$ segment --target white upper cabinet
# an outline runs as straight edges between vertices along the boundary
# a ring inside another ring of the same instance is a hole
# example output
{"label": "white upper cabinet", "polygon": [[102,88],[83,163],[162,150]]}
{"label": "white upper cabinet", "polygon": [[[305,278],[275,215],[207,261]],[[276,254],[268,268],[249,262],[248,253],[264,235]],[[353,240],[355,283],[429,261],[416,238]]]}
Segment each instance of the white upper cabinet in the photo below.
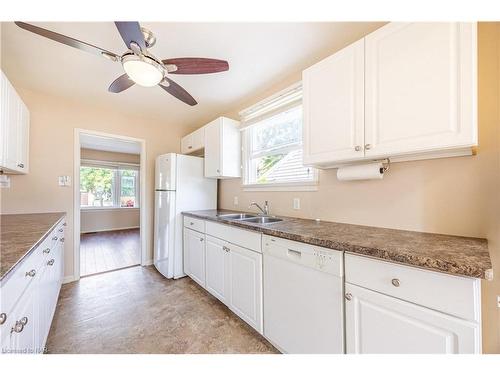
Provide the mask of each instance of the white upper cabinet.
{"label": "white upper cabinet", "polygon": [[306,70],[303,74],[304,138],[304,164],[322,168],[335,167],[350,161],[379,159],[387,157],[403,160],[471,154],[471,147],[477,145],[477,40],[475,23],[390,23]]}
{"label": "white upper cabinet", "polygon": [[476,25],[472,23],[435,23],[391,23],[367,36],[365,40],[366,53],[365,58],[366,67],[365,76],[366,87],[365,128],[366,156],[372,158],[469,147],[477,145],[476,83],[477,71],[476,67],[477,51]]}
{"label": "white upper cabinet", "polygon": [[241,177],[241,137],[239,129],[239,122],[225,117],[220,117],[205,126],[205,177],[214,178],[236,178]]}
{"label": "white upper cabinet", "polygon": [[29,111],[3,72],[1,72],[0,77],[1,95],[0,100],[1,104],[0,111],[0,169],[7,173],[18,173],[23,174],[28,173],[29,169],[28,161],[29,143]]}
{"label": "white upper cabinet", "polygon": [[205,130],[203,126],[192,133],[187,135],[181,139],[181,154],[198,154],[205,146]]}
{"label": "white upper cabinet", "polygon": [[304,123],[303,128],[304,164],[327,165],[333,160],[338,161],[349,161],[363,158],[364,134],[364,40],[360,40],[309,68],[303,72],[303,95]]}

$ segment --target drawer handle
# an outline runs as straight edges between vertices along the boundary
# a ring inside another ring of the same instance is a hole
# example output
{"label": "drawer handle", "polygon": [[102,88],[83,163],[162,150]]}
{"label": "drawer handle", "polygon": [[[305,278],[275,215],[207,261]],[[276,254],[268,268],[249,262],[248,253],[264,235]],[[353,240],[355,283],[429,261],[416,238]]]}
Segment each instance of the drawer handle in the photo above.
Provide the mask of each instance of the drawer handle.
{"label": "drawer handle", "polygon": [[350,293],[346,293],[345,295],[345,299],[349,301],[353,300],[352,299],[352,294]]}
{"label": "drawer handle", "polygon": [[188,149],[192,149],[192,146],[188,146]]}
{"label": "drawer handle", "polygon": [[50,253],[51,249],[49,248],[47,248],[43,250],[43,253],[48,254]]}
{"label": "drawer handle", "polygon": [[63,232],[63,230],[65,229],[61,228],[57,231],[59,232]]}
{"label": "drawer handle", "polygon": [[24,164],[22,163],[20,163],[16,165],[19,166],[17,167],[24,168]]}
{"label": "drawer handle", "polygon": [[34,269],[31,270],[25,273],[25,277],[34,277],[36,274],[36,270]]}
{"label": "drawer handle", "polygon": [[27,317],[23,317],[23,318],[15,323],[14,327],[12,327],[11,332],[11,333],[16,332],[14,333],[19,333],[23,331],[25,324],[26,326],[28,322],[28,318]]}
{"label": "drawer handle", "polygon": [[53,241],[57,241],[58,239],[57,235],[56,237],[55,235],[52,239]]}
{"label": "drawer handle", "polygon": [[53,259],[52,259],[48,261],[47,264],[47,265],[52,266],[54,264],[55,260]]}
{"label": "drawer handle", "polygon": [[400,280],[396,278],[395,278],[391,280],[392,285],[396,287],[399,287],[400,285]]}
{"label": "drawer handle", "polygon": [[288,255],[299,257],[301,257],[301,252],[296,250],[291,249],[287,249],[288,251]]}
{"label": "drawer handle", "polygon": [[3,325],[7,319],[7,317],[6,313],[0,313],[0,325]]}
{"label": "drawer handle", "polygon": [[223,246],[223,250],[227,252],[230,252],[230,248],[229,248],[225,246]]}

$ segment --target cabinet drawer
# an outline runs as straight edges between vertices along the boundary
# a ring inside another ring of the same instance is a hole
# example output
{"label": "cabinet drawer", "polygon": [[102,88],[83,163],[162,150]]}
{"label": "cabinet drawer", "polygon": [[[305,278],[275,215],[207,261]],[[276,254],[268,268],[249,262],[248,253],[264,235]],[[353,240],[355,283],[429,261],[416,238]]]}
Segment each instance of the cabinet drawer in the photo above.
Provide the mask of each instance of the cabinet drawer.
{"label": "cabinet drawer", "polygon": [[261,233],[245,230],[226,225],[216,223],[208,221],[206,223],[206,233],[214,237],[222,239],[242,247],[253,250],[260,253],[262,252],[261,244],[261,240],[262,236]]}
{"label": "cabinet drawer", "polygon": [[455,316],[469,320],[480,321],[480,280],[471,278],[454,276],[391,263],[346,253],[345,258],[345,282],[357,285],[408,301]]}
{"label": "cabinet drawer", "polygon": [[184,216],[184,227],[200,232],[205,233],[205,221],[203,220],[187,216]]}

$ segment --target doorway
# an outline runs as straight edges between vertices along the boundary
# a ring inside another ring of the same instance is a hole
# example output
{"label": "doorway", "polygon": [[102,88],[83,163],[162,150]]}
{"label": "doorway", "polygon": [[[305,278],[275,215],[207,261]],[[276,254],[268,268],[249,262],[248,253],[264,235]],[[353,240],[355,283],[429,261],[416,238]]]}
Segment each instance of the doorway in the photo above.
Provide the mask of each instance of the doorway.
{"label": "doorway", "polygon": [[145,191],[145,140],[81,129],[75,129],[74,200],[74,260],[75,279],[82,277],[134,266],[145,264],[145,214],[146,210]]}

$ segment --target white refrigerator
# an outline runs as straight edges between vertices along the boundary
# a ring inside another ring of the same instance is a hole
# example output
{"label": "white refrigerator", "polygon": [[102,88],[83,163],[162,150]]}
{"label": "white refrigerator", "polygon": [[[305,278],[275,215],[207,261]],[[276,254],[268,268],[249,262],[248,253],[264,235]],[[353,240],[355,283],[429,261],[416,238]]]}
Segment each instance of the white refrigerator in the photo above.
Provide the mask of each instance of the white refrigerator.
{"label": "white refrigerator", "polygon": [[179,278],[185,276],[183,269],[183,218],[181,212],[193,210],[215,209],[217,204],[217,180],[204,178],[204,159],[199,157],[169,153],[157,157],[155,167],[155,206],[154,229],[154,264],[158,271],[168,278]]}

